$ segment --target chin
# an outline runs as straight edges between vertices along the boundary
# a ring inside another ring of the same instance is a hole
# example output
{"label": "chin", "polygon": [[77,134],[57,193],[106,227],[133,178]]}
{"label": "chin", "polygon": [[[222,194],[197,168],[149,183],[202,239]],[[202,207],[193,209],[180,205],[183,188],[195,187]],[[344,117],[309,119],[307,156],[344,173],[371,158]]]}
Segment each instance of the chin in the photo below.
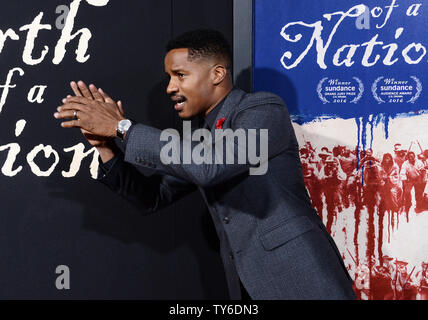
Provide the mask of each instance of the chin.
{"label": "chin", "polygon": [[189,115],[184,111],[182,111],[178,113],[179,118],[185,120],[193,118],[191,117],[193,116]]}

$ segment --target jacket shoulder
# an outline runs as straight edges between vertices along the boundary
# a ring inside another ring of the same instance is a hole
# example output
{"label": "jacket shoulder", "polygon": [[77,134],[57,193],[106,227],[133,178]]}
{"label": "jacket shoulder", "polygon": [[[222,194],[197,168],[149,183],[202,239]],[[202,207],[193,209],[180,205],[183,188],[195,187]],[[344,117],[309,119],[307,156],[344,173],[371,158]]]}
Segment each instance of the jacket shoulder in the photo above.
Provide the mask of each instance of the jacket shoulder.
{"label": "jacket shoulder", "polygon": [[237,112],[250,108],[258,106],[270,106],[275,105],[282,106],[287,111],[286,105],[282,98],[275,94],[270,92],[257,92],[255,93],[245,93],[237,108]]}

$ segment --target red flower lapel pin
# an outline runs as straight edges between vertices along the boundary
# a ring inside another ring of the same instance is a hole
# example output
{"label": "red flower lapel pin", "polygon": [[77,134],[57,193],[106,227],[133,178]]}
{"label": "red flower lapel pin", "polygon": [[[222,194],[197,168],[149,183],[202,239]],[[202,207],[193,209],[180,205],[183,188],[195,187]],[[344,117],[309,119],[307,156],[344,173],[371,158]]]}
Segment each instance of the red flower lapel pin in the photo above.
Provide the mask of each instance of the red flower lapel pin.
{"label": "red flower lapel pin", "polygon": [[225,123],[226,118],[220,118],[219,120],[218,118],[216,125],[216,129],[222,129],[223,127],[224,121]]}

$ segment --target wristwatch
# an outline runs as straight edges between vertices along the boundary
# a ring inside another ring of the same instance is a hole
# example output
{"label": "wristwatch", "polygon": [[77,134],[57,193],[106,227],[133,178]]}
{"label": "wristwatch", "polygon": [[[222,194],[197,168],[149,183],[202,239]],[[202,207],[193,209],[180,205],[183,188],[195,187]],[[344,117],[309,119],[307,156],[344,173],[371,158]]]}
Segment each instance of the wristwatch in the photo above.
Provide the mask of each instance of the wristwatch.
{"label": "wristwatch", "polygon": [[123,120],[119,121],[117,126],[116,133],[117,137],[118,137],[122,140],[123,140],[125,133],[128,131],[132,124],[132,121],[128,119]]}

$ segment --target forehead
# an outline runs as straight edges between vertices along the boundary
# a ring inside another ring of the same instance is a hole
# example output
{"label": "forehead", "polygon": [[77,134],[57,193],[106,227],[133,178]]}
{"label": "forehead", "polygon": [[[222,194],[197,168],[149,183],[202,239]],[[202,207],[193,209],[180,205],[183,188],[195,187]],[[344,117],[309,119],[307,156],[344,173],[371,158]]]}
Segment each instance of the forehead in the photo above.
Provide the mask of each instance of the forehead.
{"label": "forehead", "polygon": [[182,48],[178,49],[174,49],[168,52],[166,56],[164,61],[165,65],[165,71],[171,70],[185,70],[198,68],[202,67],[206,64],[204,59],[192,59],[190,62],[188,58],[189,57],[189,53],[187,48]]}

